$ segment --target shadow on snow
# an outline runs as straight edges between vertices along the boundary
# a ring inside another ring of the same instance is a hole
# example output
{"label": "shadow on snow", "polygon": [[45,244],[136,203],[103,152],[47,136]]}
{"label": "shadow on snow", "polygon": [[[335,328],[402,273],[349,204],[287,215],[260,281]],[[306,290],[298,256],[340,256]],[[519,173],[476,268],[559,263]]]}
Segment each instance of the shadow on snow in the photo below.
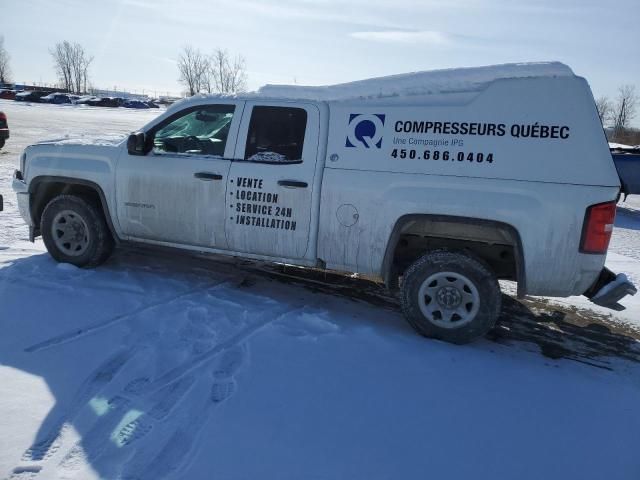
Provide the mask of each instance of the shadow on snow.
{"label": "shadow on snow", "polygon": [[[220,258],[202,258],[163,251],[123,250],[101,269],[89,271],[56,264],[45,254],[18,259],[0,271],[0,297],[5,305],[0,363],[41,376],[57,401],[41,425],[34,441],[10,469],[8,479],[35,478],[55,467],[64,478],[85,478],[89,467],[102,478],[155,479],[182,475],[198,445],[200,431],[217,408],[236,393],[238,373],[248,364],[248,340],[262,332],[279,333],[298,343],[306,339],[315,342],[338,331],[357,340],[357,331],[372,331],[386,342],[414,348],[419,342],[427,353],[440,356],[489,354],[504,347],[515,356],[537,352],[551,359],[566,359],[605,369],[613,369],[618,358],[636,364],[640,359],[637,336],[590,312],[551,306],[540,300],[517,301],[504,295],[502,316],[487,340],[463,348],[421,339],[402,320],[396,298],[378,285],[364,280],[290,267]],[[377,358],[378,368],[383,369],[384,358]],[[439,363],[446,377],[447,362]],[[327,376],[333,368],[327,364]]]}

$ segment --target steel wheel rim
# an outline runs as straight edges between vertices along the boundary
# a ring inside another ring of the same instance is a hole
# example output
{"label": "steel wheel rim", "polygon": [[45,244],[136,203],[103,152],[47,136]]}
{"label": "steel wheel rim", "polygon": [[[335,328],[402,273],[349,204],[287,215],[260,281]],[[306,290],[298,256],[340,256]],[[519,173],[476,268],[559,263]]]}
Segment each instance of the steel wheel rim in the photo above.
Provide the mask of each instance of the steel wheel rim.
{"label": "steel wheel rim", "polygon": [[421,312],[429,322],[439,327],[449,329],[459,328],[468,324],[475,318],[480,306],[480,296],[476,287],[467,277],[455,272],[439,272],[430,276],[422,283],[418,292],[418,301]]}
{"label": "steel wheel rim", "polygon": [[71,210],[65,210],[56,214],[52,223],[52,237],[57,248],[65,254],[71,256],[76,257],[85,253],[89,245],[89,230],[85,221],[79,214]]}

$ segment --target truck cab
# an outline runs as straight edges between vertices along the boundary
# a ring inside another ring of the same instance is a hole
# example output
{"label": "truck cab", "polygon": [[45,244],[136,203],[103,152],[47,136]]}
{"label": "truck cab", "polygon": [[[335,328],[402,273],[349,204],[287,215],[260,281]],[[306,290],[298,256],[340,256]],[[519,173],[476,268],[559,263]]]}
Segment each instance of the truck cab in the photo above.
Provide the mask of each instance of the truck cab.
{"label": "truck cab", "polygon": [[122,235],[128,239],[144,242],[182,245],[245,253],[252,255],[301,261],[307,264],[315,264],[315,225],[322,175],[322,164],[319,160],[322,119],[326,125],[326,106],[305,102],[230,100],[203,99],[160,119],[140,134],[139,149],[122,149],[117,163],[115,183],[116,212]]}

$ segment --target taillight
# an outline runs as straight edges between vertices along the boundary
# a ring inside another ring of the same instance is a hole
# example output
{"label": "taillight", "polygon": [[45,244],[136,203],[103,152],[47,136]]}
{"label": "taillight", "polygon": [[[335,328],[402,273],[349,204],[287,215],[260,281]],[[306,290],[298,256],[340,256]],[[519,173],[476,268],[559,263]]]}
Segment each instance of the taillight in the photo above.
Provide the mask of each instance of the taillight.
{"label": "taillight", "polygon": [[607,251],[613,229],[616,211],[616,202],[609,202],[589,206],[586,212],[580,247],[580,253],[599,254],[603,254]]}

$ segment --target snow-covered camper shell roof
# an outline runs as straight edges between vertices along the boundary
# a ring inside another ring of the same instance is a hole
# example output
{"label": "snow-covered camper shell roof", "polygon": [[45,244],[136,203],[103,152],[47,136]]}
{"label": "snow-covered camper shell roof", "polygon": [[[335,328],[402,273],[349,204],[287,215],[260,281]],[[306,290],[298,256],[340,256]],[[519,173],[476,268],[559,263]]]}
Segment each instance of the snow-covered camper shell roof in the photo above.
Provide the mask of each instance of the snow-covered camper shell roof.
{"label": "snow-covered camper shell roof", "polygon": [[449,99],[456,97],[465,98],[472,98],[484,90],[492,83],[499,80],[547,77],[575,77],[571,68],[561,62],[539,62],[537,63],[520,63],[415,72],[368,79],[326,86],[277,85],[267,84],[256,91],[237,95],[196,95],[175,103],[168,109],[172,112],[189,106],[210,103],[212,99],[221,100],[249,100],[304,101],[336,103],[376,103],[395,104],[416,103],[417,97],[427,97],[433,101],[435,97],[444,96]]}
{"label": "snow-covered camper shell roof", "polygon": [[291,98],[302,100],[334,102],[351,101],[363,101],[387,99],[387,103],[407,97],[481,92],[495,80],[538,77],[575,76],[568,66],[558,62],[547,63],[524,63],[415,72],[369,79],[334,85],[313,87],[290,85],[265,85],[258,90],[257,95],[263,98]]}

